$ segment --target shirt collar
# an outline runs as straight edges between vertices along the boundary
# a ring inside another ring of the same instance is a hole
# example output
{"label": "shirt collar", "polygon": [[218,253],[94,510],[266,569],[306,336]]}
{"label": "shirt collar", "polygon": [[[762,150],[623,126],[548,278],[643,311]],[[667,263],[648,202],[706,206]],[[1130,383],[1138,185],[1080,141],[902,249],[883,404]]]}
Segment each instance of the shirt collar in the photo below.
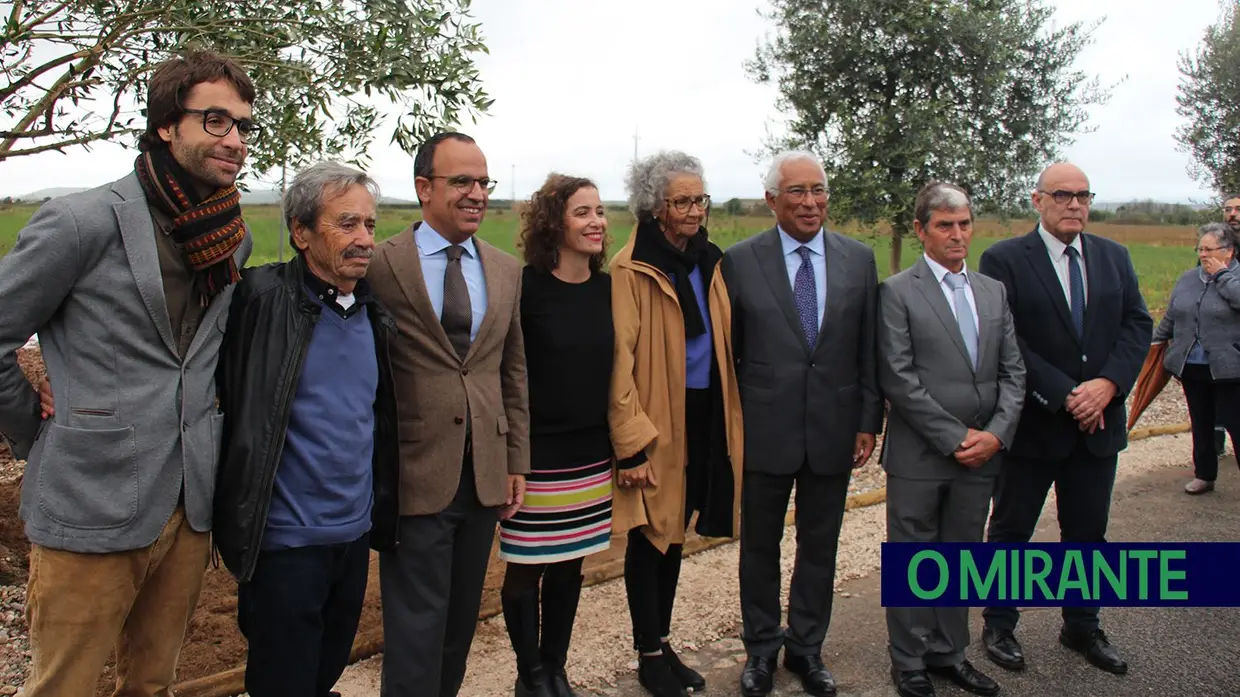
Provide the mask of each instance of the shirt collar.
{"label": "shirt collar", "polygon": [[[442,252],[453,244],[447,240],[424,220],[415,229],[415,241],[422,256],[429,256]],[[476,248],[473,237],[471,236],[460,245],[464,248],[464,253],[472,258],[477,258]]]}
{"label": "shirt collar", "polygon": [[[937,282],[941,284],[944,278],[951,271],[927,255],[923,253],[923,258],[935,276]],[[962,267],[961,273],[964,277],[968,285],[969,279],[967,268],[967,260]]]}
{"label": "shirt collar", "polygon": [[792,237],[783,230],[781,226],[777,224],[783,255],[786,256],[796,253],[797,249],[802,246],[808,247],[810,251],[819,256],[825,257],[824,233],[821,227],[811,240],[803,244]]}
{"label": "shirt collar", "polygon": [[1039,222],[1038,231],[1040,236],[1046,245],[1051,254],[1055,258],[1059,258],[1065,255],[1067,247],[1071,246],[1076,250],[1079,256],[1083,257],[1083,250],[1080,233],[1075,237],[1070,245],[1066,245],[1056,237],[1045,230]]}
{"label": "shirt collar", "polygon": [[308,291],[326,305],[343,314],[347,312],[350,314],[369,300],[369,287],[365,279],[360,279],[355,286],[353,293],[355,303],[348,308],[344,308],[337,299],[341,293],[338,287],[321,279],[306,266],[303,276],[304,283]]}

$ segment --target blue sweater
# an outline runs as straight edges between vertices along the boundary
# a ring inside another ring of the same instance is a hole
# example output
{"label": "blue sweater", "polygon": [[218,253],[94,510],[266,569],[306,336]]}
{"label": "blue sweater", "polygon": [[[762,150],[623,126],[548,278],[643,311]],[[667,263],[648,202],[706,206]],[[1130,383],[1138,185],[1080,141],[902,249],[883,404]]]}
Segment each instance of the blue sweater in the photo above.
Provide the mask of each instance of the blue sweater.
{"label": "blue sweater", "polygon": [[325,306],[314,328],[292,405],[283,452],[276,474],[262,548],[277,549],[351,542],[369,531],[372,500],[372,463],[378,371],[373,333],[365,306],[360,308],[346,319]]}

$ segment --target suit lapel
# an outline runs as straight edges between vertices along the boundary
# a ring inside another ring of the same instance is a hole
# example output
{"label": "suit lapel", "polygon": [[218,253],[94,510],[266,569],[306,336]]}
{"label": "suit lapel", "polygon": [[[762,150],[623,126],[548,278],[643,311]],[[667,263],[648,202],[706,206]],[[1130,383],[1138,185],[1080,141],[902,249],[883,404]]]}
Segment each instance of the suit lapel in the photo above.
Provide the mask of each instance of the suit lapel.
{"label": "suit lapel", "polygon": [[1102,294],[1100,289],[1101,279],[1100,264],[1098,258],[1098,245],[1092,240],[1091,236],[1081,233],[1080,235],[1087,278],[1085,284],[1088,289],[1081,342],[1082,348],[1086,345],[1093,322],[1094,313]]}
{"label": "suit lapel", "polygon": [[429,333],[434,336],[446,353],[454,359],[459,360],[455,349],[448,338],[426,292],[426,283],[420,261],[420,255],[415,238],[415,232],[419,223],[415,223],[402,234],[400,240],[392,247],[391,262],[392,272],[404,296],[421,318]]}
{"label": "suit lapel", "polygon": [[1040,279],[1069,335],[1079,342],[1072,320],[1061,282],[1050,261],[1048,249],[1036,229],[1026,236],[1026,253],[1028,261],[1032,266],[1036,276]]}
{"label": "suit lapel", "polygon": [[828,234],[825,229],[820,233],[823,237],[824,261],[824,273],[826,286],[825,305],[816,343],[815,350],[822,344],[827,334],[826,328],[833,326],[837,313],[843,309],[841,302],[832,302],[833,298],[846,298],[848,254],[844,246],[832,235]]}
{"label": "suit lapel", "polygon": [[802,331],[799,317],[796,311],[792,288],[789,282],[787,268],[783,255],[778,229],[772,228],[764,234],[761,240],[754,247],[754,252],[757,257],[763,275],[776,301],[776,305],[780,308],[794,333],[807,353],[811,350]]}
{"label": "suit lapel", "polygon": [[[186,363],[200,348],[212,331],[217,331],[215,326],[220,315],[228,305],[228,302],[222,302],[217,296],[203,315],[193,339],[186,353],[185,359]],[[238,270],[242,268],[252,248],[252,232],[248,232],[238,250],[234,253],[233,258]],[[229,295],[229,300],[233,296]]]}
{"label": "suit lapel", "polygon": [[970,274],[970,285],[977,310],[978,334],[978,367],[984,365],[989,353],[995,327],[1001,325],[987,321],[1000,310],[988,287],[978,282],[976,274]]}
{"label": "suit lapel", "polygon": [[467,363],[475,354],[484,340],[494,327],[502,295],[500,286],[503,279],[496,267],[487,263],[487,258],[495,252],[490,248],[483,250],[485,243],[474,237],[474,247],[478,254],[486,285],[487,307],[475,338],[472,342],[463,363]]}
{"label": "suit lapel", "polygon": [[956,319],[933,272],[925,261],[924,257],[920,257],[910,271],[917,280],[916,286],[940,321],[967,364],[972,368],[971,361]]}
{"label": "suit lapel", "polygon": [[124,199],[113,205],[126,254],[138,290],[160,337],[173,356],[179,356],[173,337],[156,246],[155,230],[148,204],[135,174],[131,174],[115,184],[112,189]]}

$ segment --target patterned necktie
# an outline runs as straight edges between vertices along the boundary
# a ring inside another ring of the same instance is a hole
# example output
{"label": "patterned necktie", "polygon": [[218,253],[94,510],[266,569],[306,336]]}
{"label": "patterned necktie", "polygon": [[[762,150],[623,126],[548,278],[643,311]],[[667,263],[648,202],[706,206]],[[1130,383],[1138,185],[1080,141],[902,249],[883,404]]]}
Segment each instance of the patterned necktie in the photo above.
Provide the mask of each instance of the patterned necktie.
{"label": "patterned necktie", "polygon": [[977,365],[978,343],[978,335],[974,320],[974,315],[967,296],[967,280],[963,273],[949,273],[945,275],[944,280],[952,290],[958,326],[972,365],[976,369]]}
{"label": "patterned necktie", "polygon": [[818,333],[818,315],[816,282],[811,262],[811,250],[805,246],[801,246],[796,249],[801,258],[801,264],[796,273],[794,287],[794,299],[805,338],[810,347],[815,346]]}
{"label": "patterned necktie", "polygon": [[459,245],[452,245],[445,250],[448,260],[444,278],[441,323],[450,341],[460,358],[464,359],[469,349],[471,341],[472,315],[469,293],[462,269],[461,258],[464,248]]}
{"label": "patterned necktie", "polygon": [[1070,309],[1073,323],[1078,336],[1083,338],[1085,304],[1083,279],[1079,259],[1079,253],[1074,247],[1067,247],[1065,252],[1069,259]]}

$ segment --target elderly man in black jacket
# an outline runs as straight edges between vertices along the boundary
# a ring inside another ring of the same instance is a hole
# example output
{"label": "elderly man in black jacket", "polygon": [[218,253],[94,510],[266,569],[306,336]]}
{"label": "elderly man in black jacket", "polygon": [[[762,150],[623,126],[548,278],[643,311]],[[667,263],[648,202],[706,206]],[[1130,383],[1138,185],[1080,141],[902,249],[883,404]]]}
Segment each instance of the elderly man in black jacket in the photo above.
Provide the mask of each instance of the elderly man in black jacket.
{"label": "elderly man in black jacket", "polygon": [[369,292],[364,279],[373,250],[378,187],[366,174],[338,164],[321,162],[296,176],[284,199],[283,212],[298,254],[292,261],[247,270],[234,293],[219,365],[219,394],[226,419],[215,501],[215,543],[225,564],[238,580],[238,622],[249,644],[245,688],[252,697],[322,697],[328,694],[347,664],[361,612],[368,576],[369,548],[388,549],[395,545],[398,479],[396,413],[388,351],[395,324]]}

